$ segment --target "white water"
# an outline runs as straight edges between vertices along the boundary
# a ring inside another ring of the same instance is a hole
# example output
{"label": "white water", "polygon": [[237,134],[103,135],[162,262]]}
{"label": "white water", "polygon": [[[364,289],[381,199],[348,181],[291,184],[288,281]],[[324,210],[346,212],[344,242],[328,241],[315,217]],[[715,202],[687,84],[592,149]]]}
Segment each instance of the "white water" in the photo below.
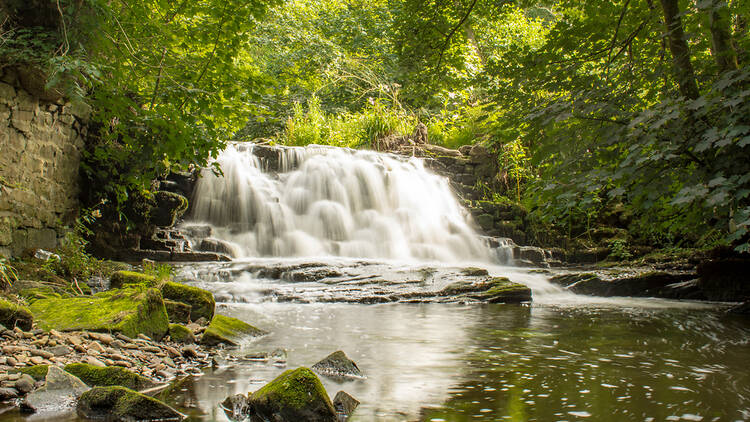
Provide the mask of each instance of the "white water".
{"label": "white water", "polygon": [[473,262],[502,263],[508,259],[507,250],[493,249],[471,227],[468,213],[461,207],[449,186],[448,180],[426,170],[422,159],[398,157],[390,154],[317,146],[281,148],[280,172],[266,172],[260,158],[253,155],[253,144],[231,144],[217,159],[225,176],[217,176],[206,169],[196,187],[191,223],[207,223],[213,227],[213,236],[232,243],[234,257],[302,257],[335,256],[378,259],[419,260],[439,261],[444,263]]}

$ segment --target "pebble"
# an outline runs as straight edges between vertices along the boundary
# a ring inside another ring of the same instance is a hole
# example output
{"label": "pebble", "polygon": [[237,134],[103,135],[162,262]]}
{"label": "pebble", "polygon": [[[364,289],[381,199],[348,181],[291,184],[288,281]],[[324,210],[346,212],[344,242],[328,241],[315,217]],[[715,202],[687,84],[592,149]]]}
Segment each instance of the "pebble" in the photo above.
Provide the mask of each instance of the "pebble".
{"label": "pebble", "polygon": [[38,356],[34,356],[29,359],[29,360],[32,364],[37,365],[39,365],[44,363],[44,359],[42,357]]}
{"label": "pebble", "polygon": [[83,343],[82,339],[78,336],[74,335],[72,335],[67,338],[67,341],[74,346],[81,346]]}
{"label": "pebble", "polygon": [[11,373],[13,374],[8,374],[8,376],[7,380],[12,381],[16,381],[20,378],[22,374],[20,373]]}
{"label": "pebble", "polygon": [[161,348],[154,346],[144,346],[146,347],[141,347],[141,350],[151,353],[158,353],[162,352]]}
{"label": "pebble", "polygon": [[118,333],[114,336],[118,339],[124,342],[128,343],[132,341],[133,340],[129,337],[121,333]]}
{"label": "pebble", "polygon": [[48,349],[54,356],[63,356],[71,354],[73,351],[72,349],[68,347],[63,345],[59,345]]}
{"label": "pebble", "polygon": [[114,341],[114,339],[111,335],[103,333],[95,333],[91,332],[93,333],[89,333],[89,337],[102,343],[109,345]]}
{"label": "pebble", "polygon": [[100,367],[106,367],[107,365],[103,362],[91,356],[89,356],[85,358],[85,362],[93,366]]}
{"label": "pebble", "polygon": [[133,364],[127,361],[117,360],[119,361],[114,361],[114,363],[113,363],[115,366],[119,366],[127,368],[131,368]]}
{"label": "pebble", "polygon": [[118,339],[116,340],[114,340],[111,344],[112,347],[119,348],[123,348],[125,345],[126,344],[122,341]]}
{"label": "pebble", "polygon": [[153,340],[149,337],[141,333],[142,334],[138,334],[137,338],[140,339],[148,341],[152,341]]}
{"label": "pebble", "polygon": [[124,346],[125,349],[135,350],[133,349],[139,349],[139,346],[135,344],[131,343],[129,343]]}
{"label": "pebble", "polygon": [[32,356],[40,357],[43,358],[48,359],[54,356],[55,356],[55,354],[48,351],[41,350],[37,349],[31,349],[30,352]]}
{"label": "pebble", "polygon": [[31,376],[24,374],[15,382],[14,388],[20,392],[26,394],[33,391],[35,382]]}
{"label": "pebble", "polygon": [[53,329],[49,331],[49,335],[54,338],[59,339],[63,339],[63,335],[59,332]]}
{"label": "pebble", "polygon": [[197,352],[193,346],[185,346],[187,347],[183,347],[181,351],[183,356],[187,357],[188,358],[197,358],[198,356]]}
{"label": "pebble", "polygon": [[97,354],[101,354],[105,352],[105,350],[103,346],[99,343],[96,341],[92,341],[94,342],[89,343],[88,348],[89,351],[93,351]]}
{"label": "pebble", "polygon": [[171,346],[166,346],[165,349],[167,353],[170,358],[173,358],[181,356],[181,353],[175,348]]}

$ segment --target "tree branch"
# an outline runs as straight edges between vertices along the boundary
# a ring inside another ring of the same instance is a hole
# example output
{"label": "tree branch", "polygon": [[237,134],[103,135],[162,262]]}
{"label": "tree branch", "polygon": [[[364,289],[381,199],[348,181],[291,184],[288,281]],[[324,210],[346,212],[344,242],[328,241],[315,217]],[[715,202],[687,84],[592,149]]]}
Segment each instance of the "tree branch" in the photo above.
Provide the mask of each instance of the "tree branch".
{"label": "tree branch", "polygon": [[468,18],[476,4],[478,0],[473,0],[471,4],[465,14],[455,27],[449,32],[447,36],[441,49],[436,69],[438,71],[442,62],[443,56],[449,44],[451,39],[460,27],[461,28],[464,23]]}

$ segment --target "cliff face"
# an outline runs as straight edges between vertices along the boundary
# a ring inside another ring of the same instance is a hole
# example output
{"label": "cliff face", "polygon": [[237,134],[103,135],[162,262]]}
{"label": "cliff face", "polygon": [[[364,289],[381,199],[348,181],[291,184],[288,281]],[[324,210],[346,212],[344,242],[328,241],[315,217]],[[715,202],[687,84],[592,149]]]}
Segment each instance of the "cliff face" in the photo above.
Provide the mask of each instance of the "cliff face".
{"label": "cliff face", "polygon": [[86,129],[87,113],[82,107],[75,107],[60,98],[41,92],[28,82],[28,77],[6,69],[0,76],[0,255],[17,255],[27,248],[54,248],[62,234],[62,228],[73,221],[78,212],[79,176],[79,161]]}

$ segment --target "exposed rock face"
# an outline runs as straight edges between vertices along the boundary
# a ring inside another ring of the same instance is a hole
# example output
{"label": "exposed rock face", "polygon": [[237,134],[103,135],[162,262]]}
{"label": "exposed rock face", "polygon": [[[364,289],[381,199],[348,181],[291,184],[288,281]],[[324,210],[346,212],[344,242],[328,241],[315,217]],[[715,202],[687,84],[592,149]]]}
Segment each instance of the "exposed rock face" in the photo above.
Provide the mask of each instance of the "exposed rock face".
{"label": "exposed rock face", "polygon": [[343,351],[336,351],[311,367],[311,369],[319,374],[335,378],[365,378],[355,362],[348,358]]}
{"label": "exposed rock face", "polygon": [[617,296],[658,297],[680,299],[705,299],[696,283],[690,283],[694,275],[689,273],[670,273],[658,271],[651,271],[638,274],[628,274],[619,276],[607,277],[594,273],[575,273],[560,275],[550,278],[552,283],[560,285],[577,294],[597,296]]}
{"label": "exposed rock face", "polygon": [[28,92],[32,84],[22,82],[17,72],[4,68],[0,78],[0,255],[18,255],[27,248],[54,249],[65,225],[69,225],[75,218],[78,207],[79,186],[78,177],[80,156],[87,130],[86,125],[90,111],[85,108],[66,103],[58,96],[46,97],[43,90],[33,93]]}
{"label": "exposed rock face", "polygon": [[90,388],[85,383],[73,375],[55,366],[49,366],[45,381],[45,385],[27,396],[21,406],[24,411],[40,413],[45,412],[53,412],[65,410],[74,407],[78,398]]}
{"label": "exposed rock face", "polygon": [[209,346],[221,344],[226,344],[236,346],[240,344],[243,339],[265,335],[267,332],[252,326],[238,319],[220,315],[215,315],[210,324],[203,334],[201,339],[201,343]]}
{"label": "exposed rock face", "polygon": [[96,387],[88,391],[81,396],[77,406],[78,414],[84,418],[95,419],[104,419],[112,421],[157,420],[182,420],[186,416],[160,401],[124,387],[116,386],[110,387]]}
{"label": "exposed rock face", "polygon": [[140,333],[159,340],[168,333],[168,320],[161,293],[156,289],[137,286],[132,288],[112,290],[85,297],[53,298],[37,300],[29,307],[33,314],[37,316],[37,322],[41,328],[48,330],[53,329],[60,331],[73,331],[86,330],[102,332],[120,332],[129,337],[137,337]]}
{"label": "exposed rock face", "polygon": [[321,382],[310,369],[302,367],[292,370],[288,370],[266,385],[252,394],[249,398],[249,405],[251,409],[250,418],[252,422],[274,421],[283,422],[301,421],[314,422],[337,422],[337,416],[334,408]]}

